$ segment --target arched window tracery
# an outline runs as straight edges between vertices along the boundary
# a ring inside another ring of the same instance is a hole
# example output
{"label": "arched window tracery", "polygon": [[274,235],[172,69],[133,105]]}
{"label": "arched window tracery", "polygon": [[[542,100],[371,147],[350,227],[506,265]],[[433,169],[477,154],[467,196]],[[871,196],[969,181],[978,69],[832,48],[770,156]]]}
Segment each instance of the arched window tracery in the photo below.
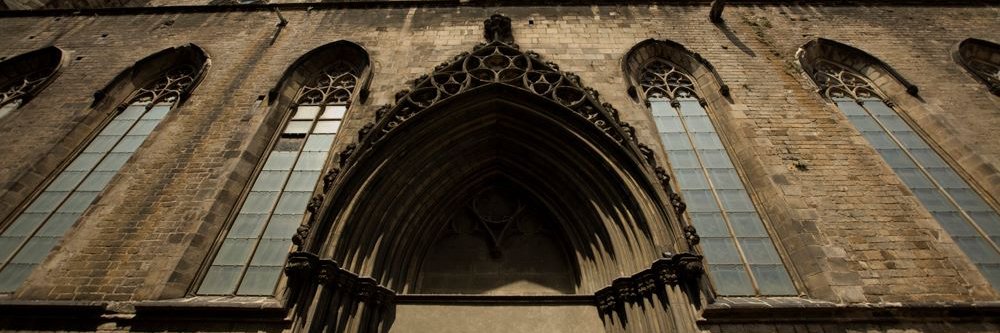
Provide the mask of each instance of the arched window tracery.
{"label": "arched window tracery", "polygon": [[35,267],[43,261],[71,227],[75,224],[139,147],[196,81],[199,71],[194,65],[184,64],[172,68],[161,74],[159,78],[134,92],[128,102],[124,103],[97,134],[34,199],[27,203],[23,209],[0,234],[0,293],[12,292],[19,287]]}
{"label": "arched window tracery", "polygon": [[970,38],[960,43],[956,58],[971,74],[987,86],[991,93],[1000,96],[1000,45],[995,43],[979,39]]}
{"label": "arched window tracery", "polygon": [[869,79],[854,69],[823,58],[812,61],[810,74],[823,96],[833,101],[848,120],[862,135],[965,253],[996,289],[1000,286],[1000,216],[978,191],[945,160],[911,124],[910,120],[891,103],[883,92]]}
{"label": "arched window tracery", "polygon": [[55,47],[48,47],[21,55],[0,63],[0,118],[7,116],[24,104],[55,77],[61,64],[63,51]]}
{"label": "arched window tracery", "polygon": [[700,245],[705,255],[709,274],[719,295],[794,295],[796,291],[782,260],[765,227],[756,206],[749,196],[744,183],[719,135],[703,101],[699,99],[693,79],[679,66],[663,58],[651,58],[636,78],[642,90],[642,95],[648,103],[666,152],[671,170],[676,180],[676,185],[687,203],[687,214],[701,237]]}
{"label": "arched window tracery", "polygon": [[[269,296],[275,293],[297,228],[301,225],[314,190],[324,171],[331,147],[351,102],[359,95],[362,78],[367,72],[368,61],[365,54],[364,60],[356,57],[335,61],[316,74],[304,73],[312,78],[300,87],[296,99],[291,102],[281,130],[272,141],[271,146],[242,201],[237,207],[232,223],[195,293],[201,295]],[[298,67],[312,67],[307,64]]]}

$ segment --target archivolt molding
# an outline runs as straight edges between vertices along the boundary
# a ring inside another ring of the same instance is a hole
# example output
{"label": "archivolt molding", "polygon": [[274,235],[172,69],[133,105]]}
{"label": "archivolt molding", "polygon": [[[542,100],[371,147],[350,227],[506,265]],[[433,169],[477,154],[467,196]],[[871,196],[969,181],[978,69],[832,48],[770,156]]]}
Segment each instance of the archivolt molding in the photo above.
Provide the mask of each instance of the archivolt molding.
{"label": "archivolt molding", "polygon": [[[818,93],[824,96],[833,97],[843,93],[847,97],[867,97],[874,93],[880,97],[885,98],[872,89],[864,89],[869,81],[881,91],[889,94],[897,88],[896,83],[910,95],[917,96],[918,88],[889,66],[877,58],[857,48],[831,40],[818,38],[803,45],[797,52],[796,57],[802,69],[818,87]],[[862,76],[855,75],[852,71]],[[888,81],[882,78],[890,78]]]}
{"label": "archivolt molding", "polygon": [[15,56],[0,63],[0,106],[16,101],[23,105],[49,84],[59,73],[67,56],[66,52],[56,46],[51,46]]}
{"label": "archivolt molding", "polygon": [[996,95],[1000,96],[1000,44],[980,39],[970,38],[960,42],[958,49],[954,54],[956,61],[964,67],[978,80],[987,86],[990,92]]}

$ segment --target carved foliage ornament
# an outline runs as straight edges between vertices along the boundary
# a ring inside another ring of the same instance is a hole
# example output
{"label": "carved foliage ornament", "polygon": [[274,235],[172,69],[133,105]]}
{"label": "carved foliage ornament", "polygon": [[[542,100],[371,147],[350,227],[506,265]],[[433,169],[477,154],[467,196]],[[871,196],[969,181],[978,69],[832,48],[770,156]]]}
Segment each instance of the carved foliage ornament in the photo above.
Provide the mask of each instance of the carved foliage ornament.
{"label": "carved foliage ornament", "polygon": [[162,102],[171,103],[176,102],[194,82],[194,76],[197,71],[193,66],[187,65],[182,65],[169,70],[158,80],[140,89],[137,94],[133,99],[133,103],[153,104]]}
{"label": "carved foliage ornament", "polygon": [[20,100],[27,95],[33,92],[38,86],[46,81],[52,74],[52,70],[40,70],[28,74],[19,79],[13,81],[5,87],[0,88],[0,106]]}
{"label": "carved foliage ornament", "polygon": [[857,100],[870,99],[884,99],[869,82],[866,78],[852,70],[825,60],[820,60],[816,66],[812,75],[819,88],[819,93],[830,98],[848,98]]}

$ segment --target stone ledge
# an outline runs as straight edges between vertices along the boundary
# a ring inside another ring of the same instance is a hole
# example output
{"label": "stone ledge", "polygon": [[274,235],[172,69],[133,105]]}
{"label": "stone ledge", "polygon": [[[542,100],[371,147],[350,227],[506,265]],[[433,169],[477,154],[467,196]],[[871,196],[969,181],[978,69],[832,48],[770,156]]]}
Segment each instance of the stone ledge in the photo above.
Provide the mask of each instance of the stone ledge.
{"label": "stone ledge", "polygon": [[841,304],[824,301],[793,297],[759,298],[724,298],[717,298],[715,303],[708,305],[702,312],[701,324],[762,323],[818,323],[871,322],[961,322],[966,321],[989,322],[1000,322],[1000,302],[995,301],[972,303],[944,302],[892,303],[869,303]]}

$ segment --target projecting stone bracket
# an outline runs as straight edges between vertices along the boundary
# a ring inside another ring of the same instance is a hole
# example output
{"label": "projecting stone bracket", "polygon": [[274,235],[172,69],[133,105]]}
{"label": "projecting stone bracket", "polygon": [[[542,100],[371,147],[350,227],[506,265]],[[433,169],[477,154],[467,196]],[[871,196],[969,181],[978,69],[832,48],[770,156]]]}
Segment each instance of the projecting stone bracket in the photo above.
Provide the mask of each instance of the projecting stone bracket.
{"label": "projecting stone bracket", "polygon": [[701,255],[690,253],[680,253],[676,254],[664,253],[662,258],[653,262],[650,268],[629,276],[615,279],[611,285],[596,292],[595,297],[596,305],[601,314],[622,313],[627,305],[637,303],[644,299],[651,299],[657,296],[665,298],[667,288],[679,286],[690,296],[697,295],[699,282],[704,272],[704,268]]}

